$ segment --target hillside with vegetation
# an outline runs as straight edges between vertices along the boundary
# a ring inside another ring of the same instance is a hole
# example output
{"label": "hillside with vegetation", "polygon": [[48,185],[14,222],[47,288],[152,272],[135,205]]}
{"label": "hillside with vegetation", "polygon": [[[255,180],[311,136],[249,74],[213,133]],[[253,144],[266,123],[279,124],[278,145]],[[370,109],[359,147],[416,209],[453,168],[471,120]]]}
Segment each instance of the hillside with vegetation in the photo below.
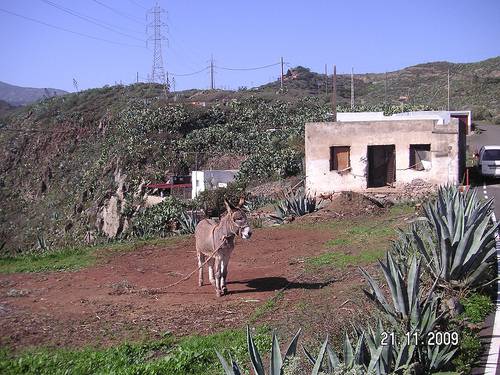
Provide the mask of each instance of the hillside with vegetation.
{"label": "hillside with vegetation", "polygon": [[[435,62],[416,65],[392,72],[378,73],[354,74],[355,105],[378,106],[384,103],[394,105],[403,102],[412,105],[428,106],[437,109],[447,109],[447,74],[449,68],[450,74],[450,109],[454,110],[471,109],[476,120],[491,120],[497,117],[500,122],[500,56],[479,62],[462,64],[443,62]],[[308,68],[299,67],[288,71],[285,79],[286,95],[290,97],[302,97],[306,95],[317,96],[327,100],[325,84],[325,75],[312,72]],[[350,89],[351,79],[350,75],[338,74],[337,79],[338,102],[342,105],[350,105]],[[261,95],[273,95],[279,88],[279,81],[261,87],[256,90]],[[331,92],[332,76],[328,77],[328,92]]]}
{"label": "hillside with vegetation", "polygon": [[[86,240],[92,242],[108,237],[119,238],[134,233],[145,233],[137,223],[145,225],[156,220],[154,215],[144,217],[142,203],[146,183],[165,181],[169,175],[186,174],[196,168],[240,168],[238,179],[240,186],[302,174],[304,122],[329,120],[329,97],[317,92],[317,85],[324,77],[299,66],[287,72],[285,92],[279,92],[279,82],[253,89],[200,91],[194,90],[165,94],[162,85],[149,84],[119,85],[48,98],[22,108],[10,109],[0,121],[0,247],[5,254],[34,249],[44,249],[78,244]],[[369,74],[355,77],[358,105],[354,110],[382,110],[388,113],[404,110],[440,108],[440,102],[428,100],[429,107],[412,100],[402,104],[393,98],[399,95],[393,85],[388,105],[383,105],[383,75]],[[498,81],[500,58],[462,67],[462,75],[475,73],[478,77],[474,91],[468,91],[463,108],[472,108],[480,102],[486,108],[484,112],[490,119],[498,114]],[[447,63],[434,63],[408,68],[388,76],[399,74],[399,90],[411,82],[411,75],[423,81],[421,93],[429,91],[439,72],[447,71]],[[339,111],[351,110],[346,105],[349,95],[348,77],[339,76]]]}
{"label": "hillside with vegetation", "polygon": [[17,106],[29,104],[39,100],[55,96],[67,94],[67,92],[63,90],[51,88],[38,88],[24,87],[13,85],[0,81],[0,101],[4,101],[10,104],[10,105]]}

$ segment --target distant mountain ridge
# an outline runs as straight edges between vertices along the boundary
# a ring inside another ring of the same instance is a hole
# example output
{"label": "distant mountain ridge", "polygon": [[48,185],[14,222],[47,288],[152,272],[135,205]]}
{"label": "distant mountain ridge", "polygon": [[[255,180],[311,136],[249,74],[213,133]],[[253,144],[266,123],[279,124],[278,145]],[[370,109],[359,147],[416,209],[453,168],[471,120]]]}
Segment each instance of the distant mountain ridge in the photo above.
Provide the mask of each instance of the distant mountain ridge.
{"label": "distant mountain ridge", "polygon": [[0,100],[4,101],[10,104],[10,105],[17,106],[29,104],[43,98],[62,95],[69,93],[61,89],[49,88],[36,88],[16,86],[0,81]]}

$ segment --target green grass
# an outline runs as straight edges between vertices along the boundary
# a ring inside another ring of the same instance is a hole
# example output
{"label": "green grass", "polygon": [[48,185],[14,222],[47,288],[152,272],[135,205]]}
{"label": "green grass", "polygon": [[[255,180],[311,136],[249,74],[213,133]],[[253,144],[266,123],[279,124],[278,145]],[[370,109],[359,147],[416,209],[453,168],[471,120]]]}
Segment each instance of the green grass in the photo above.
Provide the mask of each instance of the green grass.
{"label": "green grass", "polygon": [[5,257],[0,257],[0,273],[38,272],[49,271],[75,270],[93,265],[103,256],[106,256],[116,252],[122,252],[131,251],[144,246],[162,246],[170,245],[181,239],[184,236],[178,236],[166,238],[156,239],[138,240],[123,242],[118,242],[89,247],[70,248],[46,251],[42,253],[32,253],[15,256]]}
{"label": "green grass", "polygon": [[339,252],[328,252],[312,257],[306,259],[306,265],[313,268],[330,267],[344,268],[348,266],[359,265],[364,265],[372,263],[381,258],[386,254],[386,250],[382,249],[376,249],[370,250],[365,249],[361,253],[356,255]]}
{"label": "green grass", "polygon": [[259,306],[258,306],[252,314],[249,319],[250,323],[255,323],[264,316],[277,308],[278,302],[281,298],[282,299],[284,294],[283,291],[279,291],[277,294]]}
{"label": "green grass", "polygon": [[493,312],[494,305],[489,297],[490,296],[474,293],[462,301],[465,311],[462,315],[469,321],[473,323],[480,323],[484,321],[489,313]]}
{"label": "green grass", "polygon": [[326,241],[324,245],[329,248],[337,246],[348,245],[352,243],[350,239],[340,238],[335,238],[337,239],[333,239]]}
{"label": "green grass", "polygon": [[[36,349],[13,355],[5,350],[0,350],[0,374],[48,374],[52,375],[65,374],[79,375],[108,374],[159,374],[180,375],[195,374],[204,375],[221,374],[223,370],[215,354],[215,349],[229,357],[229,352],[242,368],[247,368],[248,358],[245,330],[241,329],[229,330],[206,336],[195,335],[184,338],[178,340],[168,335],[162,340],[144,343],[130,344],[126,343],[115,347],[103,349],[87,348],[78,350],[62,349]],[[254,334],[254,340],[261,353],[268,352],[271,346],[271,339],[268,327],[259,327]]]}
{"label": "green grass", "polygon": [[[389,246],[389,242],[395,233],[395,228],[400,222],[401,216],[408,216],[414,213],[414,206],[405,204],[398,204],[390,208],[387,213],[382,216],[372,217],[362,222],[356,219],[340,221],[336,220],[330,222],[315,224],[315,227],[332,231],[333,238],[325,242],[324,246],[330,250],[332,250],[319,255],[306,258],[305,262],[308,270],[312,271],[318,268],[327,267],[331,267],[344,268],[348,266],[363,265],[373,263],[384,256]],[[355,248],[357,254],[355,255],[348,252],[350,248]]]}

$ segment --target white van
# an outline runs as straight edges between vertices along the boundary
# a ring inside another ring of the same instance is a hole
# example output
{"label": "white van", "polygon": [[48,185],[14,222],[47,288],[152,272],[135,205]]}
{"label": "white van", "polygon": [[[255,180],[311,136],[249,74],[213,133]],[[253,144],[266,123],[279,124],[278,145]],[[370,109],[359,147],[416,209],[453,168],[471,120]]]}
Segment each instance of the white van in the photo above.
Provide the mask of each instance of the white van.
{"label": "white van", "polygon": [[500,177],[500,146],[495,146],[483,146],[480,150],[478,156],[478,169],[481,175],[486,177]]}

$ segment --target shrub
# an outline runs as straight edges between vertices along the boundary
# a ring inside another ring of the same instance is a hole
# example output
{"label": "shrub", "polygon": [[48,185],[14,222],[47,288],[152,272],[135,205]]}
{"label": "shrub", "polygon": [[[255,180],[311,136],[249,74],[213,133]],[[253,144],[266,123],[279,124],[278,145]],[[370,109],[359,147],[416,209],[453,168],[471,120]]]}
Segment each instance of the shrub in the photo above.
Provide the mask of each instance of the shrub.
{"label": "shrub", "polygon": [[148,236],[159,236],[164,237],[172,233],[177,228],[177,221],[185,209],[185,204],[181,201],[173,197],[167,197],[163,202],[148,208],[143,209],[132,221],[132,234],[139,237]]}
{"label": "shrub", "polygon": [[236,183],[230,183],[224,188],[220,188],[213,190],[206,190],[200,193],[200,194],[196,199],[198,206],[203,209],[208,217],[220,216],[224,213],[226,209],[224,202],[226,198],[231,204],[235,205],[238,204],[240,198],[244,193],[244,187]]}
{"label": "shrub", "polygon": [[459,350],[457,355],[452,361],[456,371],[461,374],[469,374],[474,365],[477,361],[481,353],[482,347],[481,342],[477,335],[473,332],[465,328],[461,333]]}
{"label": "shrub", "polygon": [[476,293],[474,293],[462,301],[461,301],[464,307],[464,311],[463,315],[472,323],[478,323],[483,322],[487,315],[492,311],[494,306],[489,297],[487,296]]}

